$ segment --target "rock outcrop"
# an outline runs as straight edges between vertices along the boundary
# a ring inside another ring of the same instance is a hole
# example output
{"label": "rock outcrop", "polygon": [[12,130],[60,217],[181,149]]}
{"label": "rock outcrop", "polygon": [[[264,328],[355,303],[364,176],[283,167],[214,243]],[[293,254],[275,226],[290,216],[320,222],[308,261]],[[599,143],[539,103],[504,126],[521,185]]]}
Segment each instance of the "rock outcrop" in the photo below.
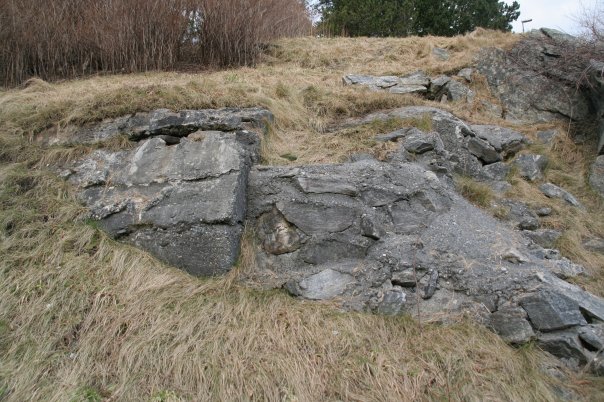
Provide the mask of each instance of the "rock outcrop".
{"label": "rock outcrop", "polygon": [[[143,248],[164,261],[199,276],[227,273],[237,260],[244,224],[251,230],[256,264],[241,275],[243,279],[265,288],[283,288],[297,297],[313,300],[338,300],[344,308],[387,314],[409,314],[422,319],[446,319],[451,314],[466,313],[490,327],[511,343],[520,344],[533,340],[574,367],[589,363],[594,373],[604,372],[596,357],[597,345],[604,342],[604,301],[564,280],[583,274],[583,268],[562,257],[553,248],[559,233],[540,229],[539,217],[552,213],[543,208],[536,210],[512,200],[501,201],[509,211],[507,224],[489,216],[456,193],[451,174],[458,171],[491,183],[504,183],[514,156],[527,141],[520,133],[494,126],[470,126],[448,112],[428,107],[409,107],[372,115],[345,123],[353,125],[389,118],[430,120],[430,133],[407,126],[379,138],[383,141],[397,141],[400,145],[387,161],[378,161],[367,155],[345,164],[289,167],[256,166],[260,137],[252,128],[261,126],[271,113],[258,109],[233,111],[232,117],[224,111],[151,112],[140,126],[109,121],[83,132],[82,141],[102,138],[108,127],[117,127],[112,135],[127,135],[138,142],[133,150],[114,152],[100,149],[64,169],[61,174],[79,189],[79,195],[101,227],[114,237]],[[549,183],[542,186],[544,193],[570,203],[576,200],[566,191]],[[220,123],[194,123],[189,116],[221,116]],[[148,117],[162,115],[159,120]]]}
{"label": "rock outcrop", "polygon": [[[153,112],[146,116],[163,116],[162,119],[141,120],[142,127],[130,123],[125,131],[116,131],[113,135],[127,134],[134,138],[153,136],[140,142],[132,151],[111,152],[99,149],[82,161],[61,172],[73,184],[80,188],[80,197],[90,210],[91,218],[98,220],[101,227],[113,236],[145,249],[162,260],[196,275],[222,274],[230,270],[238,257],[247,204],[246,195],[248,171],[258,158],[259,136],[255,132],[240,129],[245,110],[233,111],[232,115],[224,111],[171,113],[162,110]],[[119,126],[114,122],[104,122],[95,130],[86,130],[82,140],[97,139],[108,132],[107,127]],[[196,131],[183,138],[174,137],[194,131],[192,127],[220,128],[233,131]],[[253,116],[270,116],[269,112],[253,109]],[[200,118],[191,124],[192,116],[206,116],[203,124]],[[222,116],[218,120],[207,116]]]}
{"label": "rock outcrop", "polygon": [[[363,86],[375,91],[384,91],[396,94],[407,94],[412,93],[419,94],[431,100],[448,101],[466,101],[471,103],[474,99],[475,95],[473,91],[461,82],[446,76],[441,76],[433,78],[428,77],[422,70],[405,76],[376,76],[351,74],[343,77],[343,81],[344,85],[354,85]],[[465,69],[459,72],[466,77],[471,76],[471,72]]]}

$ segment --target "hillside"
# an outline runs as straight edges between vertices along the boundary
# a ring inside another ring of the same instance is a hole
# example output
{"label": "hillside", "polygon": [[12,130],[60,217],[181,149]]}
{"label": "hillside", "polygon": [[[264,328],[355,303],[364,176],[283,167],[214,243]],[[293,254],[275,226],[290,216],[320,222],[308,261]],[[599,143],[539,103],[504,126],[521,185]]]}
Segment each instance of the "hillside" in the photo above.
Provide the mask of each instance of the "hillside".
{"label": "hillside", "polygon": [[[596,155],[593,139],[578,143],[570,137],[581,129],[565,120],[528,124],[503,118],[488,105],[503,106],[483,75],[475,74],[469,86],[475,94],[475,102],[442,102],[415,95],[373,91],[341,83],[345,75],[404,76],[422,69],[428,77],[456,75],[462,68],[476,65],[483,48],[495,46],[510,50],[521,38],[517,35],[480,30],[466,36],[389,39],[302,38],[281,40],[268,46],[259,66],[234,69],[193,72],[165,72],[102,76],[52,83],[33,78],[20,88],[0,91],[0,356],[0,398],[12,401],[31,400],[289,400],[557,400],[565,398],[603,399],[604,383],[586,370],[570,370],[531,342],[515,348],[469,317],[458,317],[444,325],[402,315],[391,316],[343,310],[337,300],[319,302],[293,298],[284,290],[261,290],[245,281],[255,264],[253,236],[246,230],[237,267],[221,278],[196,278],[157,260],[148,253],[110,238],[94,220],[88,219],[75,187],[56,175],[57,167],[75,163],[95,151],[129,151],[138,145],[121,135],[99,144],[45,145],[45,139],[108,119],[165,108],[173,111],[235,107],[263,107],[275,116],[261,137],[260,164],[288,167],[346,162],[353,154],[368,153],[383,162],[401,145],[374,138],[399,128],[400,119],[362,121],[370,114],[411,106],[437,107],[472,125],[494,125],[515,130],[531,141],[522,152],[542,154],[550,159],[541,182],[526,181],[514,168],[505,178],[509,185],[505,198],[555,211],[541,220],[544,228],[564,232],[555,244],[563,256],[584,267],[588,274],[569,279],[597,296],[604,296],[604,256],[585,248],[585,238],[604,238],[604,201],[588,186],[589,169]],[[497,192],[471,178],[455,176],[459,191],[488,215],[501,219],[504,214]],[[539,183],[550,181],[564,186],[586,208],[580,209],[541,194]],[[559,132],[550,147],[539,141],[538,133],[553,129]],[[421,117],[412,124],[429,132],[433,123]],[[435,56],[434,49],[447,49],[447,61]]]}

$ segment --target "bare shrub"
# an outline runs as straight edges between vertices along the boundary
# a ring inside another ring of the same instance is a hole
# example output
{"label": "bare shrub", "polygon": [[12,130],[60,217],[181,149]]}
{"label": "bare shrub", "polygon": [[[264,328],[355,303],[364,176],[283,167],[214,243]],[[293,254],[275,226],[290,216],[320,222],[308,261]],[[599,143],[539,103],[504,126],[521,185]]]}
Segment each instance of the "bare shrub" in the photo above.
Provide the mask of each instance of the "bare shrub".
{"label": "bare shrub", "polygon": [[42,2],[36,0],[0,0],[0,85],[16,85],[35,75],[46,80],[77,76],[98,72],[131,72],[173,68],[180,63],[202,63],[222,66],[250,64],[255,61],[263,43],[280,37],[306,34],[311,26],[304,4],[298,0],[52,0]]}

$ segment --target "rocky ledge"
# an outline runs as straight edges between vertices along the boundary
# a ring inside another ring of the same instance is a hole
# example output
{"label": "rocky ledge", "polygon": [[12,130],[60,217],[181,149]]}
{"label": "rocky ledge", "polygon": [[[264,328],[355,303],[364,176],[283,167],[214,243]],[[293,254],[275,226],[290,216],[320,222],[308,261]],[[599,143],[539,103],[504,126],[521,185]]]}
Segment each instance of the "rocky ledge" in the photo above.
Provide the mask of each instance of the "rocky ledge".
{"label": "rocky ledge", "polygon": [[[353,162],[333,165],[286,167],[256,166],[262,129],[271,113],[258,109],[222,111],[150,112],[144,120],[130,116],[83,129],[82,140],[105,138],[107,131],[139,141],[133,150],[114,152],[99,150],[63,169],[61,174],[75,186],[91,215],[111,236],[143,248],[168,263],[196,275],[226,274],[237,261],[244,223],[252,234],[256,264],[241,275],[244,281],[263,288],[284,288],[294,296],[312,300],[338,300],[343,308],[387,314],[409,314],[421,320],[446,320],[454,314],[468,314],[516,345],[533,341],[574,367],[586,365],[597,374],[604,374],[604,367],[597,355],[604,345],[604,301],[565,280],[583,274],[583,269],[551,249],[560,233],[539,229],[539,218],[552,212],[545,209],[535,211],[517,201],[501,200],[510,211],[505,223],[489,216],[456,193],[451,174],[461,171],[494,186],[504,182],[510,164],[517,163],[529,173],[541,168],[537,157],[519,160],[517,154],[528,140],[515,131],[493,126],[471,126],[440,109],[411,107],[378,114],[346,123],[352,125],[389,117],[429,116],[433,125],[430,133],[406,126],[377,140],[399,142],[399,148],[387,162],[360,155]],[[562,189],[546,183],[542,190],[566,203],[575,199]],[[221,116],[222,124],[198,118],[193,124],[190,116]]]}

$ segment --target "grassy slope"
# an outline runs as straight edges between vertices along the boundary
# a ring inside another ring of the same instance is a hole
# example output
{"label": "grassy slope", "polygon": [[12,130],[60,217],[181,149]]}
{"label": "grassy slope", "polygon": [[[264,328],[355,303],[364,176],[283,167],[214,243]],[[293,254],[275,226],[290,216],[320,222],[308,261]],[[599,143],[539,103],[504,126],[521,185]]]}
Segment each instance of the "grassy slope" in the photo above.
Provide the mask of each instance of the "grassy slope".
{"label": "grassy slope", "polygon": [[[49,126],[81,123],[164,106],[172,109],[262,105],[274,111],[277,123],[264,139],[264,161],[275,164],[337,162],[352,152],[363,150],[382,155],[389,150],[371,140],[376,132],[388,130],[388,123],[325,133],[326,127],[342,119],[385,108],[427,103],[419,98],[366,92],[341,86],[340,77],[346,73],[405,74],[421,68],[432,74],[453,72],[469,64],[480,46],[512,44],[514,36],[480,31],[472,35],[455,38],[359,39],[298,39],[279,42],[260,67],[194,74],[157,73],[91,78],[54,84],[33,80],[28,87],[0,93],[0,394],[11,400],[235,400],[262,399],[294,401],[337,400],[555,400],[539,368],[547,359],[531,346],[519,350],[508,347],[489,331],[463,320],[453,326],[420,325],[407,319],[339,312],[333,305],[295,301],[281,292],[257,292],[237,284],[237,270],[225,278],[197,279],[165,266],[136,249],[113,242],[92,225],[77,219],[82,210],[65,184],[45,170],[46,165],[90,152],[90,147],[42,149],[27,141]],[[603,235],[602,222],[538,195],[533,187],[513,178],[516,197],[554,206],[559,215],[548,224],[571,229],[560,246],[588,265],[598,279],[586,285],[602,295],[602,260],[580,248],[577,237],[589,233]],[[593,214],[602,213],[602,205],[584,186],[581,150],[562,138],[552,156],[555,162],[547,175],[581,195]],[[589,399],[602,397],[602,383],[581,375],[573,375],[569,384]],[[454,113],[470,121],[509,124],[491,119],[478,108],[446,105]],[[433,46],[449,47],[453,57],[447,62],[438,62],[429,54]],[[490,97],[484,83],[478,82],[474,87],[482,98]],[[240,269],[245,269],[249,255],[245,249]],[[535,128],[523,129],[530,136]]]}

